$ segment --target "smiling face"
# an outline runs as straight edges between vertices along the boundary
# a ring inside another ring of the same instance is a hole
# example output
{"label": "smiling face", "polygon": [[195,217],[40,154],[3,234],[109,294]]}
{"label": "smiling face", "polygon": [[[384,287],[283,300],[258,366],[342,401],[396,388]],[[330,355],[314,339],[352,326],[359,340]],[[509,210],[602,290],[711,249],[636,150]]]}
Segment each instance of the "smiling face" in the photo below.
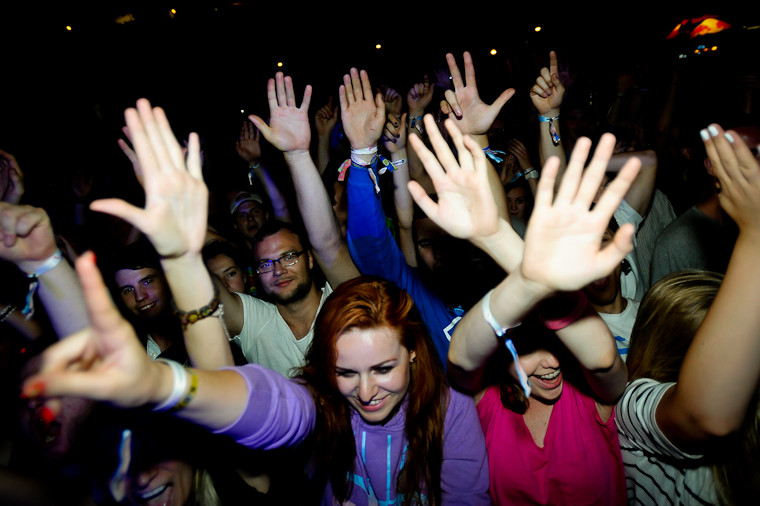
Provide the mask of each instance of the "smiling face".
{"label": "smiling face", "polygon": [[[298,256],[298,263],[286,267],[275,261],[273,271],[258,274],[260,287],[273,302],[283,305],[299,301],[306,297],[313,288],[311,273],[313,266],[313,260],[310,252]],[[278,259],[289,253],[302,252],[304,249],[297,235],[289,230],[283,229],[264,238],[254,246],[254,254],[256,267],[261,261]]]}
{"label": "smiling face", "polygon": [[368,423],[382,423],[391,418],[409,390],[410,378],[410,367],[416,356],[414,351],[410,352],[402,345],[399,332],[386,326],[369,329],[351,329],[340,335],[336,342],[336,357],[335,370],[337,387],[348,402],[360,415]]}
{"label": "smiling face", "polygon": [[531,397],[541,402],[548,404],[556,402],[559,398],[562,392],[563,382],[559,361],[552,353],[546,350],[536,350],[529,353],[519,355],[520,364],[528,377],[529,382],[532,388]]}
{"label": "smiling face", "polygon": [[130,474],[127,480],[128,497],[128,504],[155,506],[182,506],[189,500],[192,491],[194,470],[189,464],[180,460],[168,460],[159,462],[137,472]]}
{"label": "smiling face", "polygon": [[138,317],[144,319],[151,319],[162,315],[164,311],[168,309],[170,304],[169,291],[162,273],[154,268],[147,267],[135,270],[127,269],[118,270],[115,274],[115,278],[122,300],[129,311]]}

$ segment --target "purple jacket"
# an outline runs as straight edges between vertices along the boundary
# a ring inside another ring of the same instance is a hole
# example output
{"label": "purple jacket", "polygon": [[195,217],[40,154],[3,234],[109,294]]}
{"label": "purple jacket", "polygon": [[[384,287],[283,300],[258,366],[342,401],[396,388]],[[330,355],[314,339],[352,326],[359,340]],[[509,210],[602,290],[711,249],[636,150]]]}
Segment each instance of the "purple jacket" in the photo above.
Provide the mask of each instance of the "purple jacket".
{"label": "purple jacket", "polygon": [[[233,368],[245,378],[250,394],[244,412],[236,422],[216,432],[231,436],[239,443],[256,449],[272,449],[284,446],[295,446],[304,441],[315,427],[316,409],[309,391],[296,381],[286,379],[278,373],[254,364]],[[484,438],[475,406],[471,398],[450,388],[450,399],[445,418],[443,458],[441,480],[443,505],[470,505],[491,504],[488,494],[488,465]],[[354,483],[349,501],[356,506],[376,504],[382,506],[395,504],[402,499],[395,494],[398,475],[405,462],[407,442],[404,432],[405,402],[394,417],[384,425],[367,424],[357,412],[352,412],[351,421],[354,432],[357,453],[352,477]],[[329,484],[323,496],[323,504],[336,504]]]}

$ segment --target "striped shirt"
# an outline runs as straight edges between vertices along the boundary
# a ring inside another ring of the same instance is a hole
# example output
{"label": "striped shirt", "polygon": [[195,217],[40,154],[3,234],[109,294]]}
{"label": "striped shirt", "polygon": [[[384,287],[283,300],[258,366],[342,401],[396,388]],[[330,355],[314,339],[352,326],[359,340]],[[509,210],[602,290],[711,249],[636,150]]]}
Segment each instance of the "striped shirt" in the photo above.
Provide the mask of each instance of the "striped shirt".
{"label": "striped shirt", "polygon": [[702,456],[686,454],[673,445],[662,433],[657,426],[655,418],[656,408],[665,392],[676,383],[660,383],[651,379],[641,378],[630,383],[615,409],[615,417],[626,476],[628,499],[629,504],[654,505],[701,505],[718,503],[711,467],[702,460]]}

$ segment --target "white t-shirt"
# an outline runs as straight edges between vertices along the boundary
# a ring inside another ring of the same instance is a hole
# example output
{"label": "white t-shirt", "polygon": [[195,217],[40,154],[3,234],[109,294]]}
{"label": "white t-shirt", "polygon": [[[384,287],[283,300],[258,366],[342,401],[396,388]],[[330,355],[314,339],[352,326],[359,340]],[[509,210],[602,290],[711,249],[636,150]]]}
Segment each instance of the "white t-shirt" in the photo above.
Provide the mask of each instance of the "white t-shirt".
{"label": "white t-shirt", "polygon": [[627,356],[632,328],[635,322],[640,302],[632,299],[626,298],[627,304],[625,309],[620,314],[604,313],[599,313],[601,317],[605,322],[615,338],[616,345],[621,358],[625,361]]}
{"label": "white t-shirt", "polygon": [[[632,270],[628,273],[621,271],[621,292],[623,297],[631,299],[640,300],[643,296],[646,289],[636,261],[634,251],[632,251],[625,257]],[[637,248],[637,241],[636,237],[639,227],[644,218],[623,199],[613,215],[616,222],[621,226],[625,223],[632,223],[635,228],[633,238],[634,250]]]}
{"label": "white t-shirt", "polygon": [[[314,323],[312,320],[309,332],[301,340],[296,338],[287,324],[280,314],[276,305],[246,294],[237,293],[243,305],[244,317],[242,332],[232,340],[240,345],[246,360],[250,363],[256,363],[279,372],[287,377],[292,377],[296,371],[292,369],[304,365],[304,358],[313,337]],[[317,312],[318,315],[325,300],[333,290],[326,282]]]}
{"label": "white t-shirt", "polygon": [[656,423],[655,413],[662,396],[674,383],[662,383],[646,378],[640,378],[630,383],[615,409],[615,417],[626,476],[629,504],[656,505],[670,505],[674,504],[693,505],[718,504],[718,500],[711,467],[699,461],[703,456],[686,454],[673,445],[662,433]]}

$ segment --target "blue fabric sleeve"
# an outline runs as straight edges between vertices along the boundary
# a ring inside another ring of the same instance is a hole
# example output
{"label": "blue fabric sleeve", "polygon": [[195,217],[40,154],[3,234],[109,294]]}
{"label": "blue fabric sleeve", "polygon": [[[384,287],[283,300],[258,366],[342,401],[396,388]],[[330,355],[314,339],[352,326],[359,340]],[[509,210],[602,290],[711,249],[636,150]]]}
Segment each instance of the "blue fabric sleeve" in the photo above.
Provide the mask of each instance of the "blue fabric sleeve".
{"label": "blue fabric sleeve", "polygon": [[445,367],[451,334],[456,324],[461,317],[454,315],[436,293],[424,284],[415,269],[409,266],[395,239],[385,224],[385,217],[380,196],[376,194],[374,185],[366,169],[352,165],[350,169],[347,186],[348,210],[348,230],[347,237],[349,250],[355,264],[361,273],[367,275],[377,275],[394,282],[410,294],[420,312],[438,351],[441,362]]}

